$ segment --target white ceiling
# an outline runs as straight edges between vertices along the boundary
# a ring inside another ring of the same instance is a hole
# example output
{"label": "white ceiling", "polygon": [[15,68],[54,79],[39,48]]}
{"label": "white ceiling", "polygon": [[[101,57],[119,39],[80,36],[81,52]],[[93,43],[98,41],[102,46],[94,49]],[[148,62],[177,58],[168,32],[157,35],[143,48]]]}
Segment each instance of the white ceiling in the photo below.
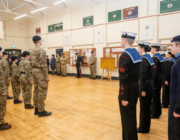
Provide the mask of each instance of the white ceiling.
{"label": "white ceiling", "polygon": [[[41,11],[41,12],[42,13],[38,12],[31,14],[30,12],[37,9],[42,8],[42,7],[37,5],[24,2],[23,0],[2,0],[7,8],[7,1],[8,1],[9,8],[7,9],[12,9],[21,5],[25,4],[27,4],[19,8],[12,11],[11,12],[17,13],[21,15],[26,14],[30,16],[36,17],[40,19],[42,18],[43,14],[51,14],[55,12],[61,12],[56,10],[50,9],[48,8]],[[51,7],[65,12],[66,11],[66,7],[69,8],[69,7],[76,8],[80,6],[80,7],[85,6],[89,6],[95,4],[90,0],[68,0],[64,2],[61,4],[53,5],[53,4],[54,3],[59,1],[61,0],[35,0],[32,2],[35,2],[44,5],[49,5]],[[4,12],[0,11],[0,17],[2,21],[6,21],[11,20],[18,16],[19,15]],[[1,0],[0,1],[0,10],[5,10],[5,9]],[[32,18],[30,17],[25,17],[22,19],[28,20],[32,20]],[[65,6],[62,5],[64,4]],[[51,6],[50,4],[52,4]]]}

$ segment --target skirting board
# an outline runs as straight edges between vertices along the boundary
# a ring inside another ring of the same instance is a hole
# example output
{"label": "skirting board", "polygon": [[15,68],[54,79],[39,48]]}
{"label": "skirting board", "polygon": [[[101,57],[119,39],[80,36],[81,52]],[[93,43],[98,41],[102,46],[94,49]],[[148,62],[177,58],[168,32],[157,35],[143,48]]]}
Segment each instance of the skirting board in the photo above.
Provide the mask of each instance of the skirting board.
{"label": "skirting board", "polygon": [[[67,73],[67,76],[77,76],[77,74],[75,73]],[[91,74],[81,74],[81,77],[88,77],[89,79],[90,75]],[[112,80],[119,80],[119,77],[112,77]],[[97,79],[101,79],[101,76],[97,75],[96,78]],[[50,72],[49,70],[49,74],[52,74],[51,70]],[[106,79],[108,78],[104,78],[102,79]]]}

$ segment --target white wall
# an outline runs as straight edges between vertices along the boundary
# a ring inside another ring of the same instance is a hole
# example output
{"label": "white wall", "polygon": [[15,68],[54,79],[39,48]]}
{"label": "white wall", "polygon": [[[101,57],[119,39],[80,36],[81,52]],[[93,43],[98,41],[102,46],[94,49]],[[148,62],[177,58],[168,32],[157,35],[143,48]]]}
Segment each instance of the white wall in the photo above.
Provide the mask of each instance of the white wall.
{"label": "white wall", "polygon": [[[92,2],[91,4],[85,6],[69,7],[65,13],[61,13],[57,12],[53,14],[44,16],[43,20],[37,21],[32,21],[27,23],[27,41],[29,49],[32,49],[33,45],[32,41],[32,37],[35,33],[35,28],[40,27],[42,28],[42,32],[41,36],[46,39],[46,43],[47,45],[45,49],[51,59],[51,54],[55,54],[56,48],[63,48],[65,52],[70,50],[68,49],[85,48],[96,48],[97,62],[97,75],[101,76],[102,72],[100,68],[100,57],[103,57],[103,47],[111,46],[120,46],[121,38],[121,31],[127,31],[139,33],[137,34],[135,46],[138,40],[141,40],[141,33],[140,26],[148,24],[154,24],[154,39],[146,41],[153,43],[160,42],[166,40],[166,42],[169,42],[172,37],[179,34],[180,26],[179,28],[180,21],[178,13],[169,15],[159,16],[159,0],[105,0],[100,4],[96,4]],[[135,6],[139,6],[139,18],[135,19],[127,20],[123,20],[116,22],[108,23],[108,12],[117,10],[125,8],[133,7]],[[58,23],[63,21],[63,31],[58,32],[54,33],[48,33],[48,25]],[[88,27],[83,27],[83,17],[91,16],[94,15],[94,26]],[[95,44],[95,32],[100,30],[104,32],[104,43],[100,44]],[[63,41],[65,35],[70,35],[70,46],[65,46]],[[68,73],[76,73],[75,67],[67,65],[67,69]],[[82,74],[90,74],[89,69],[90,68],[84,67],[82,69]],[[118,77],[118,69],[112,71],[112,76]]]}

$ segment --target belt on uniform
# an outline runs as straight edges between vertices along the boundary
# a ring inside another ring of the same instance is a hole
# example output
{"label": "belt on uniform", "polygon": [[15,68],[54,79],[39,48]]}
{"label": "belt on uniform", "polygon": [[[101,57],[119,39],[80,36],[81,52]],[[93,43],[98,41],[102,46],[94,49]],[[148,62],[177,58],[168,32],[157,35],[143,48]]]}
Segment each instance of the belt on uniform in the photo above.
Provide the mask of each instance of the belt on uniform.
{"label": "belt on uniform", "polygon": [[20,72],[20,74],[25,74],[25,72]]}
{"label": "belt on uniform", "polygon": [[32,67],[35,68],[42,68],[40,67]]}

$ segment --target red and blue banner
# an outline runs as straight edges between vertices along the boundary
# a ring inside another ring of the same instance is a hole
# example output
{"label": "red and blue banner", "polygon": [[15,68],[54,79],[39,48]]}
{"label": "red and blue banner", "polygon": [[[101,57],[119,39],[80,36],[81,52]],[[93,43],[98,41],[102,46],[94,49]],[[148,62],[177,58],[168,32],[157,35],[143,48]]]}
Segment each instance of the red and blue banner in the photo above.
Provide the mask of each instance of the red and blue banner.
{"label": "red and blue banner", "polygon": [[138,18],[138,6],[134,6],[136,7],[132,7],[124,9],[123,10],[123,18],[124,20],[134,18]]}

